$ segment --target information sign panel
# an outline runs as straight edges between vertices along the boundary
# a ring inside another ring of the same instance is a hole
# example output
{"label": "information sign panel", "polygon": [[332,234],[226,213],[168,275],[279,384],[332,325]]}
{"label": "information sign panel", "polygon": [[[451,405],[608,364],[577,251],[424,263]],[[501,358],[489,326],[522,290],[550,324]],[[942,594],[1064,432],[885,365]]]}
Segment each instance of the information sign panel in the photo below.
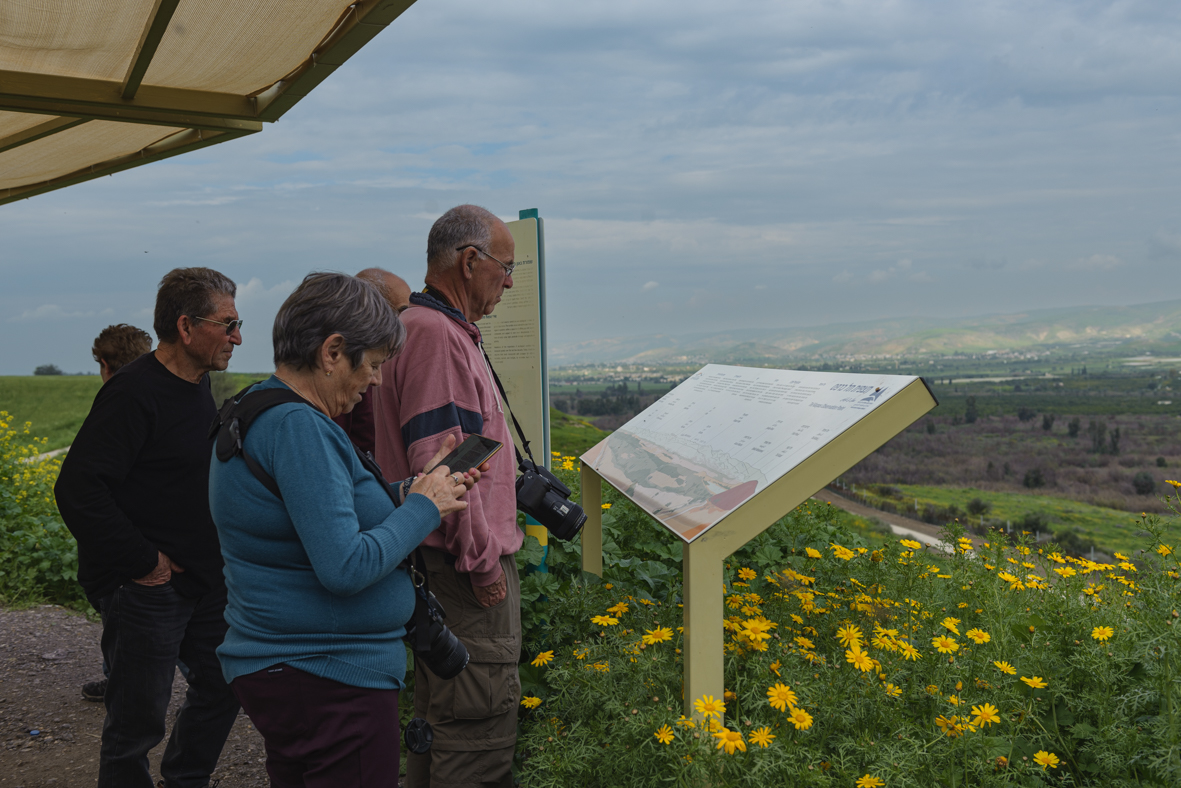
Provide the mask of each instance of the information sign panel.
{"label": "information sign panel", "polygon": [[[546,362],[543,225],[535,210],[521,211],[522,220],[506,223],[515,241],[513,287],[505,291],[494,312],[478,321],[486,350],[504,386],[513,410],[530,442],[534,458],[548,468],[550,455],[549,440],[548,380]],[[510,433],[519,445],[519,440],[510,422]]]}
{"label": "information sign panel", "polygon": [[688,543],[698,537],[917,379],[911,376],[818,372],[707,365],[585,454],[582,461]]}

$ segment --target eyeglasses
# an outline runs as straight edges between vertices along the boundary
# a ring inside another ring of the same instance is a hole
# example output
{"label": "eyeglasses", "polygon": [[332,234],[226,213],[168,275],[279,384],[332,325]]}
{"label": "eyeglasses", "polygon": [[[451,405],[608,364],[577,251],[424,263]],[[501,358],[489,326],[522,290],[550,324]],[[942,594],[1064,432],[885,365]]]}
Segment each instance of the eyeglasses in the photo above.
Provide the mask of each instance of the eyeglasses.
{"label": "eyeglasses", "polygon": [[504,263],[479,247],[473,244],[470,244],[458,247],[457,246],[456,251],[461,251],[467,248],[474,248],[483,255],[497,262],[504,270],[506,278],[511,276],[517,264],[515,263]]}
{"label": "eyeglasses", "polygon": [[190,316],[194,319],[215,324],[226,328],[226,336],[232,334],[235,329],[240,329],[244,322],[242,319],[233,320],[226,322],[222,322],[198,316]]}

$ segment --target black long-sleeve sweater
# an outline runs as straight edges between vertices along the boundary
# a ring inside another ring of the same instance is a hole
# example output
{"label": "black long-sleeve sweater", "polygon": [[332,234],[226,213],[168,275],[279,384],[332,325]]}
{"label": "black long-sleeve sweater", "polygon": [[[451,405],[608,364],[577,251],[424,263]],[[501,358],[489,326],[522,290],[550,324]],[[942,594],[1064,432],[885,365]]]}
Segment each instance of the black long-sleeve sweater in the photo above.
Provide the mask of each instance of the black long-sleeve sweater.
{"label": "black long-sleeve sweater", "polygon": [[207,435],[216,412],[207,375],[197,384],[179,378],[149,353],[123,367],[100,390],[64,462],[55,489],[59,509],[79,548],[78,579],[92,604],[127,582],[147,575],[156,567],[160,550],[186,571],[172,574],[172,587],[183,596],[197,596],[223,583],[221,550],[209,507],[208,482],[213,441]]}

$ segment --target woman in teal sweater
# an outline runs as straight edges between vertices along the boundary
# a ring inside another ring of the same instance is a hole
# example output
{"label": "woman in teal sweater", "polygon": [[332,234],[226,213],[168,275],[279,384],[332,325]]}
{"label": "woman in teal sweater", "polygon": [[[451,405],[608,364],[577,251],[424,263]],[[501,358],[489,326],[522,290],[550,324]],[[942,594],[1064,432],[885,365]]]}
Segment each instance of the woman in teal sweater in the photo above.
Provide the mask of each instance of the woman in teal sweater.
{"label": "woman in teal sweater", "polygon": [[467,507],[462,497],[479,478],[481,472],[452,473],[445,465],[398,484],[391,499],[386,482],[364,468],[344,431],[330,419],[351,410],[369,386],[381,385],[381,364],[399,351],[406,334],[396,314],[372,285],[347,275],[311,273],[280,308],[273,329],[276,374],[248,392],[288,388],[305,401],[274,406],[260,414],[248,430],[242,449],[278,484],[280,500],[250,471],[242,457],[211,461],[210,502],[223,553],[229,600],[225,615],[230,630],[218,652],[226,679],[265,740],[271,786],[397,786],[399,767],[397,693],[403,686],[406,664],[403,635],[414,608],[414,589],[402,562],[445,515]]}

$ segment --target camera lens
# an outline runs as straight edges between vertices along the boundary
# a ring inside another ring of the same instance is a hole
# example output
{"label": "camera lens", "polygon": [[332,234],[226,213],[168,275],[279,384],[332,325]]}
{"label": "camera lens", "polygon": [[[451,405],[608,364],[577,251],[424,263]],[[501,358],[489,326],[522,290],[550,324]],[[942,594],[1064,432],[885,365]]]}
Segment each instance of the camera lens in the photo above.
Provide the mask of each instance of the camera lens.
{"label": "camera lens", "polygon": [[580,531],[585,523],[587,516],[581,507],[560,496],[554,491],[547,493],[543,501],[543,507],[548,510],[550,516],[542,520],[538,517],[557,538],[568,541],[574,538]]}
{"label": "camera lens", "polygon": [[468,651],[463,643],[444,624],[436,623],[431,627],[429,652],[422,656],[423,661],[435,675],[443,679],[452,679],[465,669],[470,659]]}

